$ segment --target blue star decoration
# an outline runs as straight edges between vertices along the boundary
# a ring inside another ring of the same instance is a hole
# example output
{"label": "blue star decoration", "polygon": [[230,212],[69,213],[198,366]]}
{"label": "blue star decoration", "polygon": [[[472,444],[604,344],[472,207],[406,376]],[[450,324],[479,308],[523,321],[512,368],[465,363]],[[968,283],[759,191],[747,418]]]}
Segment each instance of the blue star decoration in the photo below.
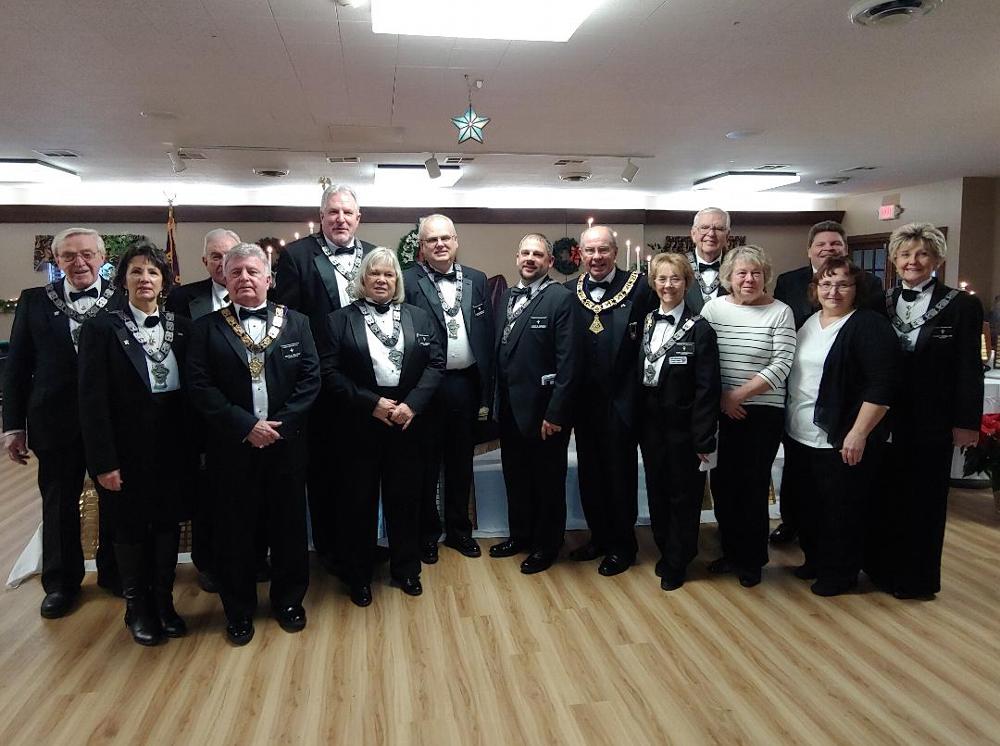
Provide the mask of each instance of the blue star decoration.
{"label": "blue star decoration", "polygon": [[453,117],[451,121],[458,129],[458,142],[461,143],[466,141],[472,139],[480,143],[484,143],[483,134],[483,129],[491,120],[476,113],[470,104],[468,110],[459,117]]}

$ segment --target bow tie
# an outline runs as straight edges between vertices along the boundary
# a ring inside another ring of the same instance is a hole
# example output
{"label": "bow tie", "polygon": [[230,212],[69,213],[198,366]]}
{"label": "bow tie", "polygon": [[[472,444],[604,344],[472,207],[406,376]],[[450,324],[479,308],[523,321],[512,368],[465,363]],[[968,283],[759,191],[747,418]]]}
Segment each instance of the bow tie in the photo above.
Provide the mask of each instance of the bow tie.
{"label": "bow tie", "polygon": [[673,315],[669,314],[664,314],[658,311],[653,314],[655,322],[664,321],[669,325],[673,325],[676,323]]}
{"label": "bow tie", "polygon": [[144,322],[144,328],[152,328],[158,326],[160,320],[159,316],[147,316]]}
{"label": "bow tie", "polygon": [[222,297],[222,303],[228,305],[230,302],[230,297],[228,292],[226,292]]}
{"label": "bow tie", "polygon": [[242,321],[251,318],[258,318],[267,321],[268,315],[267,307],[265,305],[264,307],[257,309],[240,308],[239,313],[239,319]]}
{"label": "bow tie", "polygon": [[444,273],[433,270],[432,271],[434,281],[441,280],[448,280],[453,282],[457,281],[456,273],[454,270]]}
{"label": "bow tie", "polygon": [[717,259],[717,261],[710,263],[706,264],[699,261],[698,266],[699,272],[703,272],[709,270],[718,272],[720,267],[720,263]]}
{"label": "bow tie", "polygon": [[909,302],[914,302],[922,292],[932,287],[936,283],[936,278],[932,278],[922,290],[902,288],[901,295],[904,301]]}
{"label": "bow tie", "polygon": [[99,298],[99,292],[97,288],[90,288],[84,291],[75,292],[71,291],[69,294],[71,302],[75,302],[85,297],[89,297],[95,299]]}
{"label": "bow tie", "polygon": [[610,281],[597,281],[593,280],[588,276],[585,283],[587,287],[588,292],[600,288],[605,290],[605,291],[609,290],[611,285]]}
{"label": "bow tie", "polygon": [[355,250],[354,246],[348,246],[344,247],[338,246],[334,246],[334,255],[337,256],[345,254],[353,254]]}
{"label": "bow tie", "polygon": [[518,296],[525,296],[525,298],[530,300],[531,294],[531,287],[514,287],[510,289],[510,293],[511,297],[515,298]]}
{"label": "bow tie", "polygon": [[391,304],[387,303],[381,304],[366,300],[366,304],[371,308],[381,315],[389,311]]}

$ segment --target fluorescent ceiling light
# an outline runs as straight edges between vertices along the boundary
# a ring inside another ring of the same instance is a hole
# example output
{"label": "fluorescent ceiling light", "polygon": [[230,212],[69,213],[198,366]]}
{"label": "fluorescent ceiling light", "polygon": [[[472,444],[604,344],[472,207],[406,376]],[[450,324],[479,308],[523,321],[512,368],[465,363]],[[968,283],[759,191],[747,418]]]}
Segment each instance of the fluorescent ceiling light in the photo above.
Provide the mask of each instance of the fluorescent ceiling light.
{"label": "fluorescent ceiling light", "polygon": [[377,164],[374,181],[375,187],[387,187],[391,188],[402,187],[451,187],[463,176],[460,166],[441,165],[439,177],[433,179],[429,176],[427,168],[423,164],[418,165]]}
{"label": "fluorescent ceiling light", "polygon": [[80,178],[75,172],[35,159],[0,159],[0,182],[26,182],[41,183],[64,182],[79,182]]}
{"label": "fluorescent ceiling light", "polygon": [[603,0],[482,0],[470,3],[451,0],[371,0],[372,29],[374,33],[466,38],[565,42],[597,7],[602,4]]}
{"label": "fluorescent ceiling light", "polygon": [[750,192],[767,190],[799,182],[801,178],[794,172],[758,172],[728,171],[695,181],[693,186],[694,190],[715,190],[737,192]]}

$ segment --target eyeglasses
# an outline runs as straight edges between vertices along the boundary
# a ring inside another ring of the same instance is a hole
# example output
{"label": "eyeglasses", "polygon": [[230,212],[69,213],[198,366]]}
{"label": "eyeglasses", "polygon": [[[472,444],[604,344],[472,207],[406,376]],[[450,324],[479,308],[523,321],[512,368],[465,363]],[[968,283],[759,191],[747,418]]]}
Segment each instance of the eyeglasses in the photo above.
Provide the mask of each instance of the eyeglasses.
{"label": "eyeglasses", "polygon": [[88,264],[100,255],[97,251],[86,250],[81,252],[58,252],[57,259],[60,263],[73,264],[78,258],[82,258]]}
{"label": "eyeglasses", "polygon": [[674,287],[682,285],[685,283],[684,278],[676,276],[672,276],[668,278],[660,277],[656,277],[654,281],[658,284],[668,285]]}
{"label": "eyeglasses", "polygon": [[697,226],[697,230],[701,233],[706,234],[713,232],[721,233],[726,232],[729,230],[727,227],[718,225],[700,225],[702,226]]}
{"label": "eyeglasses", "polygon": [[456,238],[456,236],[450,235],[442,235],[440,236],[435,236],[429,237],[422,239],[424,243],[430,245],[434,245],[440,242],[447,243],[451,241]]}
{"label": "eyeglasses", "polygon": [[854,287],[856,283],[846,283],[818,282],[817,287],[822,293],[829,293],[834,290],[838,292],[842,292],[848,288]]}

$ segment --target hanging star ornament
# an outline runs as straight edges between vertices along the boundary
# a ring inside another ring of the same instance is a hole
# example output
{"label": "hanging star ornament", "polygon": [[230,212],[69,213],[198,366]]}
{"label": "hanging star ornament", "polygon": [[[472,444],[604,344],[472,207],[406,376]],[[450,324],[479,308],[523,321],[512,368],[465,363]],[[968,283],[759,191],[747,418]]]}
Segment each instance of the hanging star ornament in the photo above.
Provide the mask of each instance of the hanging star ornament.
{"label": "hanging star ornament", "polygon": [[460,117],[453,117],[451,121],[458,130],[458,143],[462,143],[471,139],[483,144],[483,129],[491,120],[487,117],[483,117],[474,111],[470,101],[468,109]]}

